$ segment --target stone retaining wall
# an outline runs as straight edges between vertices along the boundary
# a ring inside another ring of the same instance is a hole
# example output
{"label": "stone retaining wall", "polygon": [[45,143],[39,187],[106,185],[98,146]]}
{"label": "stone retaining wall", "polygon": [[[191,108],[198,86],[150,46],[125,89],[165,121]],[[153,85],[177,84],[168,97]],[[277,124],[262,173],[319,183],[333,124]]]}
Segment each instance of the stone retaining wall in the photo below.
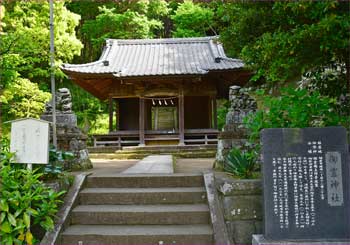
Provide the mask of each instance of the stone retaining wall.
{"label": "stone retaining wall", "polygon": [[262,228],[262,185],[261,180],[244,180],[234,179],[223,173],[216,173],[215,178],[216,185],[223,210],[225,221],[230,238],[234,244],[251,244],[252,238],[252,234],[262,234]]}

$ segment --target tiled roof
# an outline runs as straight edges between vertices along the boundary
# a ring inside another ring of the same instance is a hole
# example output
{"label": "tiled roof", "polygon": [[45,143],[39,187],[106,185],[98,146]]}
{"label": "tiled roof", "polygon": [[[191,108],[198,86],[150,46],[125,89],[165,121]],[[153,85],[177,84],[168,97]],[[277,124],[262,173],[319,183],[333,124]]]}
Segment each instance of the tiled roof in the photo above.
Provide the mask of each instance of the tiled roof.
{"label": "tiled roof", "polygon": [[180,38],[158,39],[135,39],[131,40],[109,39],[106,41],[106,45],[99,60],[91,63],[75,65],[76,64],[65,64],[61,66],[62,70],[68,73],[101,74],[112,74],[117,77],[149,76],[156,75],[172,75],[195,74],[205,74],[210,71],[219,70],[229,70],[243,68],[244,64],[241,60],[228,58],[226,56],[222,46],[218,41],[218,37],[201,37],[199,38]]}

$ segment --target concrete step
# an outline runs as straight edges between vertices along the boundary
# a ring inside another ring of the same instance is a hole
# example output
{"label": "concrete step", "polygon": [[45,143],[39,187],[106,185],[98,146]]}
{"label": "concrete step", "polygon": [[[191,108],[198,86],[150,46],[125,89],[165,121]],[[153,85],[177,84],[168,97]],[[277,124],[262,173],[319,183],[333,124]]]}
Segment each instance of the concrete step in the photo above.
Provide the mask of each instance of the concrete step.
{"label": "concrete step", "polygon": [[208,205],[204,204],[190,204],[186,205],[82,205],[75,208],[72,213],[72,224],[122,224],[132,225],[154,224],[171,224],[175,225],[180,224],[208,224],[210,217]]}
{"label": "concrete step", "polygon": [[202,174],[127,174],[129,175],[122,174],[117,175],[107,175],[89,176],[87,179],[86,187],[91,188],[132,188],[136,187],[141,188],[153,187],[151,188],[160,187],[200,187],[204,186],[204,180]]}
{"label": "concrete step", "polygon": [[81,191],[79,196],[80,198],[80,203],[85,205],[102,204],[108,205],[125,204],[182,204],[201,203],[206,202],[206,191],[204,187],[169,187],[167,188],[86,188]]}
{"label": "concrete step", "polygon": [[62,235],[62,244],[79,244],[79,240],[83,244],[160,244],[213,244],[213,233],[212,228],[208,225],[132,225],[128,226],[122,225],[74,225],[67,228]]}

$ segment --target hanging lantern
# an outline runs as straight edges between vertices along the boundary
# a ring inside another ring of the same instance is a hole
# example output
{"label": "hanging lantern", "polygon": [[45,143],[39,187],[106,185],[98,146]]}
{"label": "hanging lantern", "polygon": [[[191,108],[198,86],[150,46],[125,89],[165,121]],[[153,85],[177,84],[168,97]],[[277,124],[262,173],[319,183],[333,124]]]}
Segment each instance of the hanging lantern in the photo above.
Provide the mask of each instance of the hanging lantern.
{"label": "hanging lantern", "polygon": [[166,100],[164,100],[164,104],[167,106],[168,105]]}
{"label": "hanging lantern", "polygon": [[156,104],[154,100],[152,98],[152,105],[155,106]]}
{"label": "hanging lantern", "polygon": [[174,104],[174,103],[172,99],[170,101],[173,106]]}
{"label": "hanging lantern", "polygon": [[162,106],[161,100],[158,100],[160,106],[161,104]]}

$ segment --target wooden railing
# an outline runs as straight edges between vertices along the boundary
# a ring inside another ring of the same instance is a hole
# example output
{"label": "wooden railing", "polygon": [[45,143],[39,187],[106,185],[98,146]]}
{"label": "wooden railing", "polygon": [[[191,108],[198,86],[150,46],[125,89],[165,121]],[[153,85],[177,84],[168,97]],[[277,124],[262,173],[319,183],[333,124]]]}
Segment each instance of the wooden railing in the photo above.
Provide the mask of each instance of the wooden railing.
{"label": "wooden railing", "polygon": [[[100,134],[92,135],[93,139],[93,143],[94,147],[115,146],[121,147],[124,146],[134,146],[139,144],[139,130],[126,130],[124,131],[115,131],[108,134]],[[218,130],[214,129],[186,129],[185,132],[185,144],[192,145],[197,144],[202,144],[206,145],[211,144],[217,144],[217,140]],[[145,133],[145,142],[158,141],[179,141],[179,135],[178,131],[156,130],[146,130]]]}

